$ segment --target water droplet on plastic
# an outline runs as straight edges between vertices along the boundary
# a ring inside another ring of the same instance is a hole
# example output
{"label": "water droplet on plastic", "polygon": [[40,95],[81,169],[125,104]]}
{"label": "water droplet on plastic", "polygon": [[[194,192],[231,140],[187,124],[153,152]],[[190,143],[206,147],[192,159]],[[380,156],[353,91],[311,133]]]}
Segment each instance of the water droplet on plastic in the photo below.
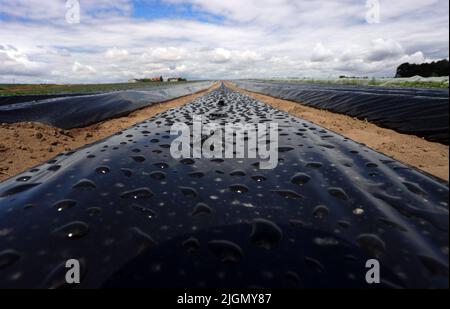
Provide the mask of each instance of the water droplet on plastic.
{"label": "water droplet on plastic", "polygon": [[61,212],[73,207],[76,206],[77,202],[75,200],[65,199],[67,200],[62,200],[53,204],[53,208],[57,209],[58,212]]}
{"label": "water droplet on plastic", "polygon": [[323,205],[320,205],[314,208],[313,213],[314,218],[319,219],[323,219],[327,217],[329,213],[329,208]]}
{"label": "water droplet on plastic", "polygon": [[234,170],[236,171],[232,171],[230,174],[230,176],[242,177],[247,175],[246,174],[244,171],[238,170]]}
{"label": "water droplet on plastic", "polygon": [[189,173],[188,175],[193,178],[198,179],[202,178],[206,175],[204,173],[200,172],[192,172],[194,173]]}
{"label": "water droplet on plastic", "polygon": [[186,187],[181,187],[179,188],[181,192],[185,197],[192,198],[196,198],[198,194],[196,190],[194,188]]}
{"label": "water droplet on plastic", "polygon": [[336,198],[343,200],[348,200],[349,198],[349,197],[345,191],[341,188],[334,187],[328,188],[328,193]]}
{"label": "water droplet on plastic", "polygon": [[194,238],[190,238],[183,242],[183,247],[185,251],[189,254],[193,254],[199,250],[200,248],[200,243],[198,239]]}
{"label": "water droplet on plastic", "polygon": [[154,166],[155,166],[162,169],[166,169],[170,166],[168,164],[164,162],[159,162],[161,163],[155,163]]}
{"label": "water droplet on plastic", "polygon": [[8,249],[0,252],[0,270],[12,265],[16,262],[21,258],[21,256],[17,251]]}
{"label": "water droplet on plastic", "polygon": [[156,180],[161,181],[165,179],[167,175],[165,173],[161,172],[152,172],[150,175],[150,177]]}
{"label": "water droplet on plastic", "polygon": [[127,169],[123,168],[122,170],[121,168],[121,172],[122,172],[124,176],[129,177],[131,177],[133,175],[133,171],[131,169]]}
{"label": "water droplet on plastic", "polygon": [[81,180],[73,186],[73,188],[78,189],[95,189],[96,187],[95,183],[92,181],[87,179],[83,179]]}
{"label": "water droplet on plastic", "polygon": [[143,252],[147,249],[157,245],[156,241],[150,236],[137,227],[134,227],[130,229],[130,231],[132,238],[133,239],[137,246],[136,250],[137,254],[141,254]]}
{"label": "water droplet on plastic", "polygon": [[237,185],[232,185],[229,187],[232,192],[239,193],[239,194],[246,193],[249,191],[248,187],[244,186],[246,185],[235,184]]}
{"label": "water droplet on plastic", "polygon": [[268,250],[272,249],[278,246],[279,243],[282,239],[282,230],[274,223],[268,220],[264,219],[255,219],[252,224],[252,231],[250,237],[252,243],[257,246]]}
{"label": "water droplet on plastic", "polygon": [[88,208],[87,211],[88,215],[92,217],[101,214],[102,210],[101,208],[97,207],[90,207],[92,208]]}
{"label": "water droplet on plastic", "polygon": [[102,167],[98,167],[96,170],[97,173],[100,174],[108,174],[110,172],[110,168],[106,166],[100,166]]}
{"label": "water droplet on plastic", "polygon": [[145,158],[144,156],[143,156],[133,156],[131,157],[135,162],[142,163],[147,160]]}
{"label": "water droplet on plastic", "polygon": [[281,147],[278,147],[278,152],[283,153],[288,152],[294,150],[294,148],[289,146],[285,146]]}
{"label": "water droplet on plastic", "polygon": [[127,191],[121,194],[121,198],[126,199],[143,199],[150,198],[154,196],[153,192],[150,189],[146,188],[138,188],[140,189],[130,190],[132,191]]}
{"label": "water droplet on plastic", "polygon": [[289,199],[301,199],[305,198],[301,195],[291,190],[272,190],[272,192],[273,192],[284,198]]}
{"label": "water droplet on plastic", "polygon": [[365,211],[363,211],[365,210],[361,208],[357,208],[353,210],[353,214],[357,215],[358,216],[363,215]]}
{"label": "water droplet on plastic", "polygon": [[379,258],[382,256],[385,250],[385,244],[377,235],[371,234],[362,234],[358,236],[356,240],[358,244],[370,257]]}
{"label": "water droplet on plastic", "polygon": [[267,180],[264,176],[258,175],[250,177],[255,181],[258,182],[262,182]]}
{"label": "water droplet on plastic", "polygon": [[318,162],[310,162],[306,164],[306,167],[313,168],[321,168],[323,166],[322,163]]}
{"label": "water droplet on plastic", "polygon": [[304,173],[298,173],[292,177],[291,181],[293,184],[302,185],[306,184],[307,183],[311,180],[311,177],[308,175]]}
{"label": "water droplet on plastic", "polygon": [[196,205],[192,213],[192,216],[210,216],[212,213],[213,212],[211,208],[207,205],[203,203],[200,203]]}
{"label": "water droplet on plastic", "polygon": [[179,162],[184,165],[191,165],[195,164],[195,160],[188,158],[184,159]]}
{"label": "water droplet on plastic", "polygon": [[236,244],[230,241],[222,240],[216,240],[208,242],[208,249],[212,252],[214,256],[224,263],[238,263],[242,260],[243,256],[243,252],[241,248]]}
{"label": "water droplet on plastic", "polygon": [[62,237],[68,239],[77,239],[81,238],[87,234],[89,230],[89,226],[85,223],[80,221],[74,221],[59,228],[53,231],[53,233],[57,236]]}

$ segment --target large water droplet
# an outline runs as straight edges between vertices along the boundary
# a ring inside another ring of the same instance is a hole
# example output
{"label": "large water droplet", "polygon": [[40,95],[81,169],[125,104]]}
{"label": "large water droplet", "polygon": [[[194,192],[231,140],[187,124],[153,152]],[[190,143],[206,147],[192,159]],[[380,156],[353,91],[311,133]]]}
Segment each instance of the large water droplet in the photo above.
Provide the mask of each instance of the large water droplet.
{"label": "large water droplet", "polygon": [[246,174],[244,171],[238,170],[234,170],[236,171],[232,171],[230,174],[230,176],[242,177],[247,175]]}
{"label": "large water droplet", "polygon": [[325,271],[325,267],[317,260],[310,257],[305,257],[304,260],[305,264],[311,269],[316,272],[320,273],[324,273]]}
{"label": "large water droplet", "polygon": [[155,163],[154,166],[155,166],[162,169],[166,169],[170,166],[166,163],[164,162],[158,162],[160,163]]}
{"label": "large water droplet", "polygon": [[207,216],[211,215],[213,211],[212,210],[209,206],[203,203],[200,203],[196,205],[192,213],[192,216]]}
{"label": "large water droplet", "polygon": [[336,198],[343,200],[348,200],[349,198],[349,197],[345,191],[341,188],[333,187],[329,187],[328,190],[329,194],[335,197]]}
{"label": "large water droplet", "polygon": [[26,182],[32,178],[31,176],[22,176],[18,178],[15,180],[18,182]]}
{"label": "large water droplet", "polygon": [[289,271],[285,273],[285,277],[288,281],[294,283],[292,284],[297,285],[301,284],[301,279],[299,275],[295,272],[291,271]]}
{"label": "large water droplet", "polygon": [[21,258],[21,256],[18,252],[14,250],[9,249],[0,252],[0,270],[9,266],[10,266],[16,262]]}
{"label": "large water droplet", "polygon": [[268,180],[263,176],[259,175],[255,175],[255,176],[250,177],[257,182],[262,182]]}
{"label": "large water droplet", "polygon": [[313,168],[321,168],[323,166],[322,163],[318,162],[310,162],[306,164],[306,167]]}
{"label": "large water droplet", "polygon": [[195,164],[195,160],[188,158],[186,158],[180,161],[180,163],[184,165],[191,165]]}
{"label": "large water droplet", "polygon": [[358,236],[356,240],[359,245],[365,252],[367,254],[371,257],[376,258],[380,258],[383,254],[385,250],[385,244],[377,235],[371,234],[362,234]]}
{"label": "large water droplet", "polygon": [[73,207],[76,206],[77,202],[75,200],[65,199],[67,200],[62,200],[55,203],[52,207],[56,209],[57,209],[58,212],[61,212],[68,209]]}
{"label": "large water droplet", "polygon": [[126,199],[143,199],[150,198],[154,196],[153,192],[150,189],[146,188],[138,188],[140,189],[130,190],[132,191],[127,191],[121,194],[121,198]]}
{"label": "large water droplet", "polygon": [[216,240],[208,242],[208,247],[211,252],[221,261],[225,263],[238,263],[242,260],[243,256],[243,252],[241,248],[236,244],[230,241],[222,240]]}
{"label": "large water droplet", "polygon": [[268,220],[264,219],[255,219],[252,224],[252,231],[250,237],[252,243],[257,246],[269,250],[275,248],[279,243],[282,239],[282,230],[274,223]]}
{"label": "large water droplet", "polygon": [[313,211],[313,216],[317,219],[323,219],[327,217],[329,213],[329,208],[323,205],[320,205],[316,207],[315,208]]}
{"label": "large water droplet", "polygon": [[83,179],[81,180],[73,186],[73,188],[78,189],[94,189],[96,188],[96,184],[92,181],[87,179]]}
{"label": "large water droplet", "polygon": [[283,147],[278,147],[278,152],[283,153],[288,152],[294,150],[294,148],[290,146],[281,146]]}
{"label": "large water droplet", "polygon": [[146,160],[144,156],[132,156],[131,158],[136,162],[141,163],[145,161]]}
{"label": "large water droplet", "polygon": [[50,167],[49,166],[48,171],[52,171],[54,172],[58,171],[61,167],[60,165],[54,165]]}
{"label": "large water droplet", "polygon": [[137,246],[137,254],[141,254],[143,252],[147,249],[153,247],[157,244],[152,237],[147,234],[140,229],[136,227],[134,227],[130,229],[130,231],[131,235]]}
{"label": "large water droplet", "polygon": [[236,185],[232,185],[229,187],[232,192],[238,193],[240,194],[245,193],[249,191],[248,187],[244,186],[246,185],[234,184]]}
{"label": "large water droplet", "polygon": [[87,211],[88,215],[92,217],[101,214],[102,210],[101,208],[97,207],[91,207],[87,209]]}
{"label": "large water droplet", "polygon": [[194,188],[186,187],[181,187],[179,188],[181,192],[185,197],[192,198],[196,198],[198,194],[196,190]]}
{"label": "large water droplet", "polygon": [[59,228],[53,231],[53,233],[57,236],[62,237],[68,239],[77,239],[81,238],[87,234],[89,230],[89,226],[85,223],[80,221],[74,221]]}
{"label": "large water droplet", "polygon": [[202,172],[191,172],[193,173],[189,173],[188,175],[193,178],[198,179],[202,178],[206,175]]}
{"label": "large water droplet", "polygon": [[301,195],[291,190],[272,190],[271,192],[275,193],[279,195],[284,198],[289,199],[301,199],[305,198]]}
{"label": "large water droplet", "polygon": [[156,180],[159,180],[160,181],[165,179],[166,178],[166,174],[162,172],[152,172],[150,175],[150,177]]}
{"label": "large water droplet", "polygon": [[291,178],[291,182],[294,184],[301,185],[303,185],[307,183],[311,180],[311,177],[308,175],[304,173],[298,173]]}
{"label": "large water droplet", "polygon": [[108,174],[110,172],[110,168],[106,166],[100,166],[102,167],[98,167],[96,170],[97,173],[100,174]]}
{"label": "large water droplet", "polygon": [[193,254],[199,250],[200,248],[200,243],[198,239],[194,238],[190,238],[183,242],[183,247],[188,254]]}

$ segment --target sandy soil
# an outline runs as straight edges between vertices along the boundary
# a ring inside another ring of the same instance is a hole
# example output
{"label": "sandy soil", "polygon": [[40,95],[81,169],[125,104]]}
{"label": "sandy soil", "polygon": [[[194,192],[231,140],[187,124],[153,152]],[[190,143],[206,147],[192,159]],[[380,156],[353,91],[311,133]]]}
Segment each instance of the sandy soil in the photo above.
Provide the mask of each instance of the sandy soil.
{"label": "sandy soil", "polygon": [[236,88],[234,85],[226,84],[231,88],[237,90],[274,107],[287,112],[293,115],[315,123],[323,127],[338,133],[353,140],[364,144],[401,162],[415,167],[439,178],[449,181],[449,147],[438,143],[429,142],[416,136],[402,134],[373,124],[344,115],[305,106],[295,102],[282,100]]}
{"label": "sandy soil", "polygon": [[0,182],[48,160],[52,158],[61,152],[73,150],[102,139],[112,135],[135,124],[143,121],[165,111],[191,102],[195,99],[216,88],[219,84],[215,84],[208,90],[163,103],[157,104],[134,112],[126,116],[106,121],[80,129],[64,130],[40,123],[30,123],[0,124]]}

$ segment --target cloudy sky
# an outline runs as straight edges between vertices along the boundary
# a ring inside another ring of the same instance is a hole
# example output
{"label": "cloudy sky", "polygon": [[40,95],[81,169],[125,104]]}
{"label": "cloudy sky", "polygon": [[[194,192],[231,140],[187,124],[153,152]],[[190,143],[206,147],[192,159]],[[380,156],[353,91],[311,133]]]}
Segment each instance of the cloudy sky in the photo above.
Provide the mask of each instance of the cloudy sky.
{"label": "cloudy sky", "polygon": [[[59,83],[118,82],[137,77],[169,76],[183,76],[193,79],[209,78],[214,79],[270,77],[332,77],[340,75],[393,76],[397,66],[404,62],[421,62],[449,57],[449,0],[367,0],[345,0],[78,0],[80,7],[80,23],[74,23],[73,4],[77,0],[0,0],[0,83],[19,82]],[[375,16],[377,1],[380,6],[379,21]]]}

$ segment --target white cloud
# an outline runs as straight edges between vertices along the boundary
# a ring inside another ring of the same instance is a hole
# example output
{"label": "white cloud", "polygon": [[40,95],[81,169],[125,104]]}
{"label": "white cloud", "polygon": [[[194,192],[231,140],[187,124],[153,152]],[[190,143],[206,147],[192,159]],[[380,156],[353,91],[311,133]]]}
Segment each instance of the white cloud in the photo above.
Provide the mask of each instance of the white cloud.
{"label": "white cloud", "polygon": [[44,72],[44,65],[40,63],[36,62],[30,60],[28,56],[19,50],[15,47],[11,45],[0,45],[0,75],[10,76],[14,75],[23,76],[37,76]]}
{"label": "white cloud", "polygon": [[386,40],[381,38],[379,38],[372,41],[372,45],[368,55],[366,59],[370,62],[374,62],[381,61],[389,59],[401,57],[405,52],[403,48],[399,43],[395,41],[390,39]]}
{"label": "white cloud", "polygon": [[[69,25],[64,21],[65,0],[0,0],[0,14],[13,17],[0,20],[0,41],[3,46],[0,53],[0,82],[10,80],[12,75],[22,82],[40,82],[44,81],[67,82],[124,81],[132,77],[140,77],[178,74],[191,78],[230,78],[304,76],[335,76],[343,72],[356,75],[394,75],[396,67],[403,62],[419,62],[448,57],[449,34],[448,1],[440,0],[410,0],[382,1],[381,24],[365,24],[365,1],[351,0],[162,0],[166,2],[191,4],[194,12],[221,16],[223,20],[211,22],[175,17],[154,19],[132,18],[133,4],[131,0],[113,0],[81,1],[82,16],[80,25]],[[138,0],[151,5],[151,0]]]}
{"label": "white cloud", "polygon": [[84,65],[77,61],[73,63],[72,70],[74,73],[85,74],[89,74],[96,73],[96,71],[92,66],[88,65]]}
{"label": "white cloud", "polygon": [[143,59],[147,61],[153,62],[168,61],[179,61],[184,60],[187,56],[188,54],[186,50],[182,48],[172,47],[160,47],[152,49],[149,52],[145,52],[142,56]]}
{"label": "white cloud", "polygon": [[331,60],[333,57],[333,52],[329,49],[328,49],[321,43],[317,43],[314,48],[313,51],[313,53],[311,59],[314,62],[322,62]]}
{"label": "white cloud", "polygon": [[127,58],[129,54],[127,50],[125,49],[121,49],[114,47],[109,49],[105,52],[105,56],[110,59],[122,60]]}
{"label": "white cloud", "polygon": [[210,61],[214,63],[220,63],[218,64],[230,62],[232,58],[232,52],[223,48],[218,48],[216,49],[210,53]]}

